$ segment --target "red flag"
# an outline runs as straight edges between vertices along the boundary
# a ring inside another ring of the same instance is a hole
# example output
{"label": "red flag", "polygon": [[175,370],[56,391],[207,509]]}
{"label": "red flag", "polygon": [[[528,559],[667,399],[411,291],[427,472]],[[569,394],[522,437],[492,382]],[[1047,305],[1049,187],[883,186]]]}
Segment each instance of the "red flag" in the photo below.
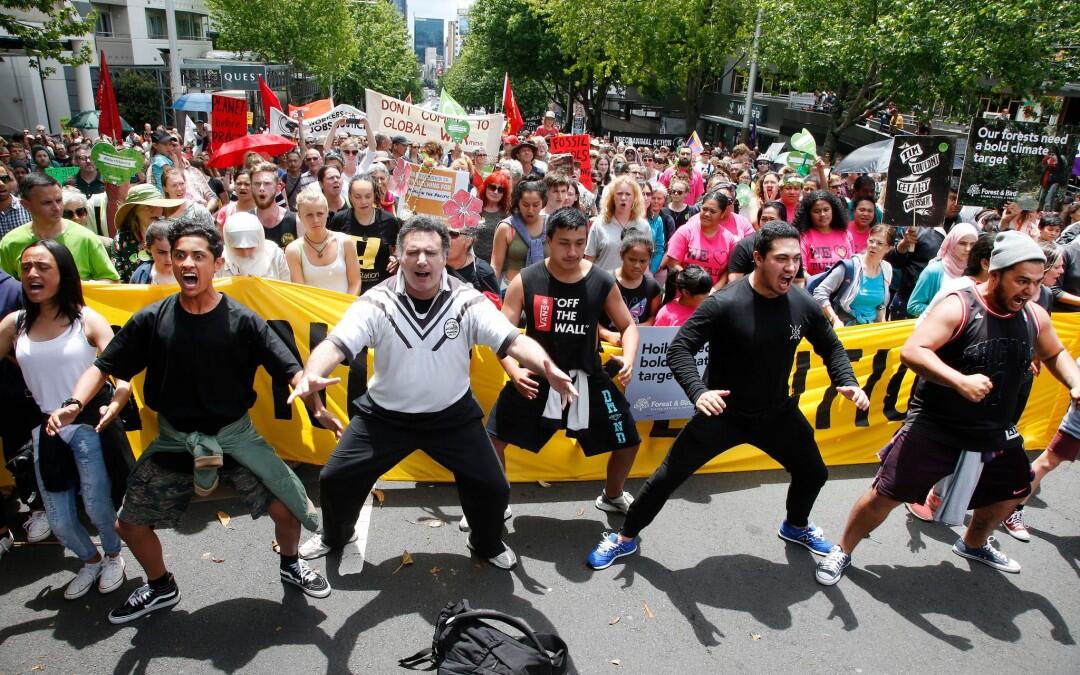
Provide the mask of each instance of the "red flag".
{"label": "red flag", "polygon": [[513,94],[508,74],[506,72],[504,81],[503,98],[503,105],[510,134],[516,134],[524,125],[524,121]]}
{"label": "red flag", "polygon": [[411,93],[410,91],[405,98],[404,101],[409,104],[411,105],[413,103]]}
{"label": "red flag", "polygon": [[269,126],[271,115],[270,111],[275,108],[280,111],[283,111],[280,101],[274,92],[266,83],[262,75],[258,75],[258,79],[260,95],[264,116],[264,124]]}
{"label": "red flag", "polygon": [[100,135],[108,136],[115,142],[122,140],[123,134],[114,91],[104,51],[100,55],[100,69],[98,95],[99,121],[98,131]]}

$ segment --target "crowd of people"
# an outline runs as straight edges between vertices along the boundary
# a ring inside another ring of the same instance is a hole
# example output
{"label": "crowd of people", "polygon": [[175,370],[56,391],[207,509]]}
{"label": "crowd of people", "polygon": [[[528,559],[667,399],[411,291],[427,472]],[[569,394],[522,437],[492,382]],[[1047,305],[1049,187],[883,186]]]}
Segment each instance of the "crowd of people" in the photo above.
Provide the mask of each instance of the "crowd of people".
{"label": "crowd of people", "polygon": [[[687,477],[729,446],[751,442],[786,468],[792,478],[778,536],[823,557],[815,575],[823,585],[839,581],[857,543],[901,503],[922,519],[973,506],[976,516],[954,551],[1003,571],[1018,572],[1020,565],[986,541],[995,526],[1027,541],[1022,503],[1049,471],[1080,452],[1080,417],[1075,402],[1032,475],[1016,426],[1037,369],[1043,366],[1080,400],[1080,372],[1054,332],[1048,313],[1080,309],[1080,203],[1041,213],[1018,204],[965,214],[954,182],[942,226],[894,228],[882,223],[881,176],[838,174],[820,159],[809,175],[774,165],[750,148],[624,147],[595,139],[587,177],[575,157],[548,152],[548,119],[536,135],[506,136],[497,156],[382,134],[339,135],[337,122],[319,143],[305,142],[275,158],[251,153],[240,167],[219,172],[207,163],[211,129],[203,122],[188,145],[175,130],[149,127],[117,143],[146,152],[146,170],[122,186],[104,183],[90,158],[91,142],[77,133],[0,139],[0,334],[4,452],[29,515],[23,530],[29,542],[54,536],[85,563],[63,592],[68,599],[118,590],[127,576],[121,541],[141,565],[147,581],[108,616],[118,625],[180,601],[155,529],[177,526],[191,498],[229,481],[256,518],[268,514],[274,523],[282,580],[317,598],[331,593],[329,582],[308,563],[349,543],[363,500],[378,478],[418,447],[455,473],[469,549],[499,568],[512,570],[518,558],[502,541],[502,522],[511,517],[505,446],[539,453],[560,428],[589,456],[607,454],[607,477],[594,506],[627,516],[621,530],[605,534],[586,560],[596,570],[637,551],[638,536]],[[809,516],[828,475],[811,427],[794,404],[788,383],[795,352],[804,337],[824,360],[836,392],[863,410],[868,406],[836,329],[910,317],[919,320],[900,355],[918,376],[906,422],[885,450],[880,471],[835,544]],[[636,497],[624,488],[640,441],[621,387],[631,380],[641,326],[680,326],[668,353],[669,366],[697,411]],[[359,296],[303,365],[263,319],[213,286],[215,277],[260,277]],[[314,509],[301,482],[252,426],[253,377],[260,366],[291,388],[337,445],[320,474],[321,515]],[[463,171],[482,206],[477,223],[455,228],[414,212],[409,194],[392,183],[400,160]],[[84,302],[82,283],[172,284],[177,292],[136,312],[117,333]],[[482,411],[470,391],[469,360],[477,343],[495,351],[509,379],[491,410]],[[160,434],[135,460],[123,432],[133,378],[144,372],[144,404],[157,413]],[[320,397],[338,363],[349,363],[347,422],[337,419]],[[959,455],[974,455],[982,471],[952,477]],[[79,500],[100,535],[100,552],[78,518]],[[623,356],[602,364],[600,341],[623,348]],[[63,185],[46,170],[67,165],[79,168]],[[710,345],[707,375],[699,376],[693,356]],[[12,550],[13,534],[0,524],[0,555]],[[374,374],[367,374],[368,349],[374,350]]]}

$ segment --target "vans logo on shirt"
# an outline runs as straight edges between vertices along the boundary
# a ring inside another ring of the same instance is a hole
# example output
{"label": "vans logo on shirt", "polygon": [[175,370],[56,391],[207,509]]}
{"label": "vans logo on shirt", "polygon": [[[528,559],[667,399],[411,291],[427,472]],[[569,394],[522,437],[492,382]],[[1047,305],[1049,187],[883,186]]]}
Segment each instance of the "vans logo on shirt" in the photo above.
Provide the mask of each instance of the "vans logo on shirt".
{"label": "vans logo on shirt", "polygon": [[554,298],[550,296],[538,295],[534,295],[533,306],[533,314],[536,331],[550,332],[552,330],[554,306]]}

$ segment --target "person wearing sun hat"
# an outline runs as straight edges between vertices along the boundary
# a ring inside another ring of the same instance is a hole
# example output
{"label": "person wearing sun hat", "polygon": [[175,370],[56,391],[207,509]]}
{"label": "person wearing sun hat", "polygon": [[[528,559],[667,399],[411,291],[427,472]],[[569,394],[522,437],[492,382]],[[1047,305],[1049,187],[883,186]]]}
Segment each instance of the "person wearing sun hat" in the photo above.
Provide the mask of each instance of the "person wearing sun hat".
{"label": "person wearing sun hat", "polygon": [[162,217],[164,209],[173,209],[185,203],[183,199],[166,199],[157,188],[150,184],[133,184],[115,214],[116,237],[112,254],[112,259],[122,283],[128,283],[135,270],[143,263],[151,260],[150,254],[146,252],[144,242],[146,229],[153,220]]}
{"label": "person wearing sun hat", "polygon": [[525,139],[514,146],[510,153],[511,158],[520,162],[523,170],[522,172],[525,180],[532,178],[543,178],[545,173],[535,162],[538,147],[532,139]]}

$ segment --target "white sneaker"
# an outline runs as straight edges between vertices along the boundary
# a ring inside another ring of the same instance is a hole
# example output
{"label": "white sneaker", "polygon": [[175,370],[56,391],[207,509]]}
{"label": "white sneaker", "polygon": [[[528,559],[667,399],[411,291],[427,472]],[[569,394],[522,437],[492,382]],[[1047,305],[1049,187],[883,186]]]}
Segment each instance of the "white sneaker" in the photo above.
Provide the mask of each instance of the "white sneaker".
{"label": "white sneaker", "polygon": [[65,589],[64,596],[66,600],[74,600],[83,597],[90,589],[98,579],[101,573],[103,565],[101,561],[97,563],[85,563]]}
{"label": "white sneaker", "polygon": [[[458,524],[459,530],[463,532],[471,532],[471,527],[468,522],[466,517],[463,515]],[[513,514],[510,506],[508,505],[505,510],[503,516],[504,521],[508,521],[512,516]]]}
{"label": "white sneaker", "polygon": [[[505,570],[512,570],[518,565],[518,558],[511,548],[504,543],[504,551],[496,556],[487,559],[489,563],[498,568]],[[475,551],[470,541],[467,541],[467,546],[470,550]]]}
{"label": "white sneaker", "polygon": [[[299,557],[305,560],[311,560],[323,557],[333,550],[329,546],[325,544],[320,534],[317,534],[301,544],[298,548],[298,553]],[[351,543],[357,541],[357,535],[354,533],[347,543]]]}
{"label": "white sneaker", "polygon": [[125,571],[126,565],[125,561],[120,553],[114,557],[104,556],[102,567],[98,583],[98,591],[103,594],[107,594],[114,591],[120,587],[126,579],[126,575]]}
{"label": "white sneaker", "polygon": [[0,559],[14,548],[14,538],[9,530],[2,535],[0,535]]}
{"label": "white sneaker", "polygon": [[43,541],[51,536],[52,530],[47,518],[46,512],[42,510],[37,510],[32,512],[29,518],[25,521],[24,526],[28,542],[35,543]]}
{"label": "white sneaker", "polygon": [[596,508],[605,512],[618,513],[627,513],[630,506],[634,500],[633,496],[624,491],[620,496],[614,499],[607,497],[606,493],[602,492],[595,502]]}

